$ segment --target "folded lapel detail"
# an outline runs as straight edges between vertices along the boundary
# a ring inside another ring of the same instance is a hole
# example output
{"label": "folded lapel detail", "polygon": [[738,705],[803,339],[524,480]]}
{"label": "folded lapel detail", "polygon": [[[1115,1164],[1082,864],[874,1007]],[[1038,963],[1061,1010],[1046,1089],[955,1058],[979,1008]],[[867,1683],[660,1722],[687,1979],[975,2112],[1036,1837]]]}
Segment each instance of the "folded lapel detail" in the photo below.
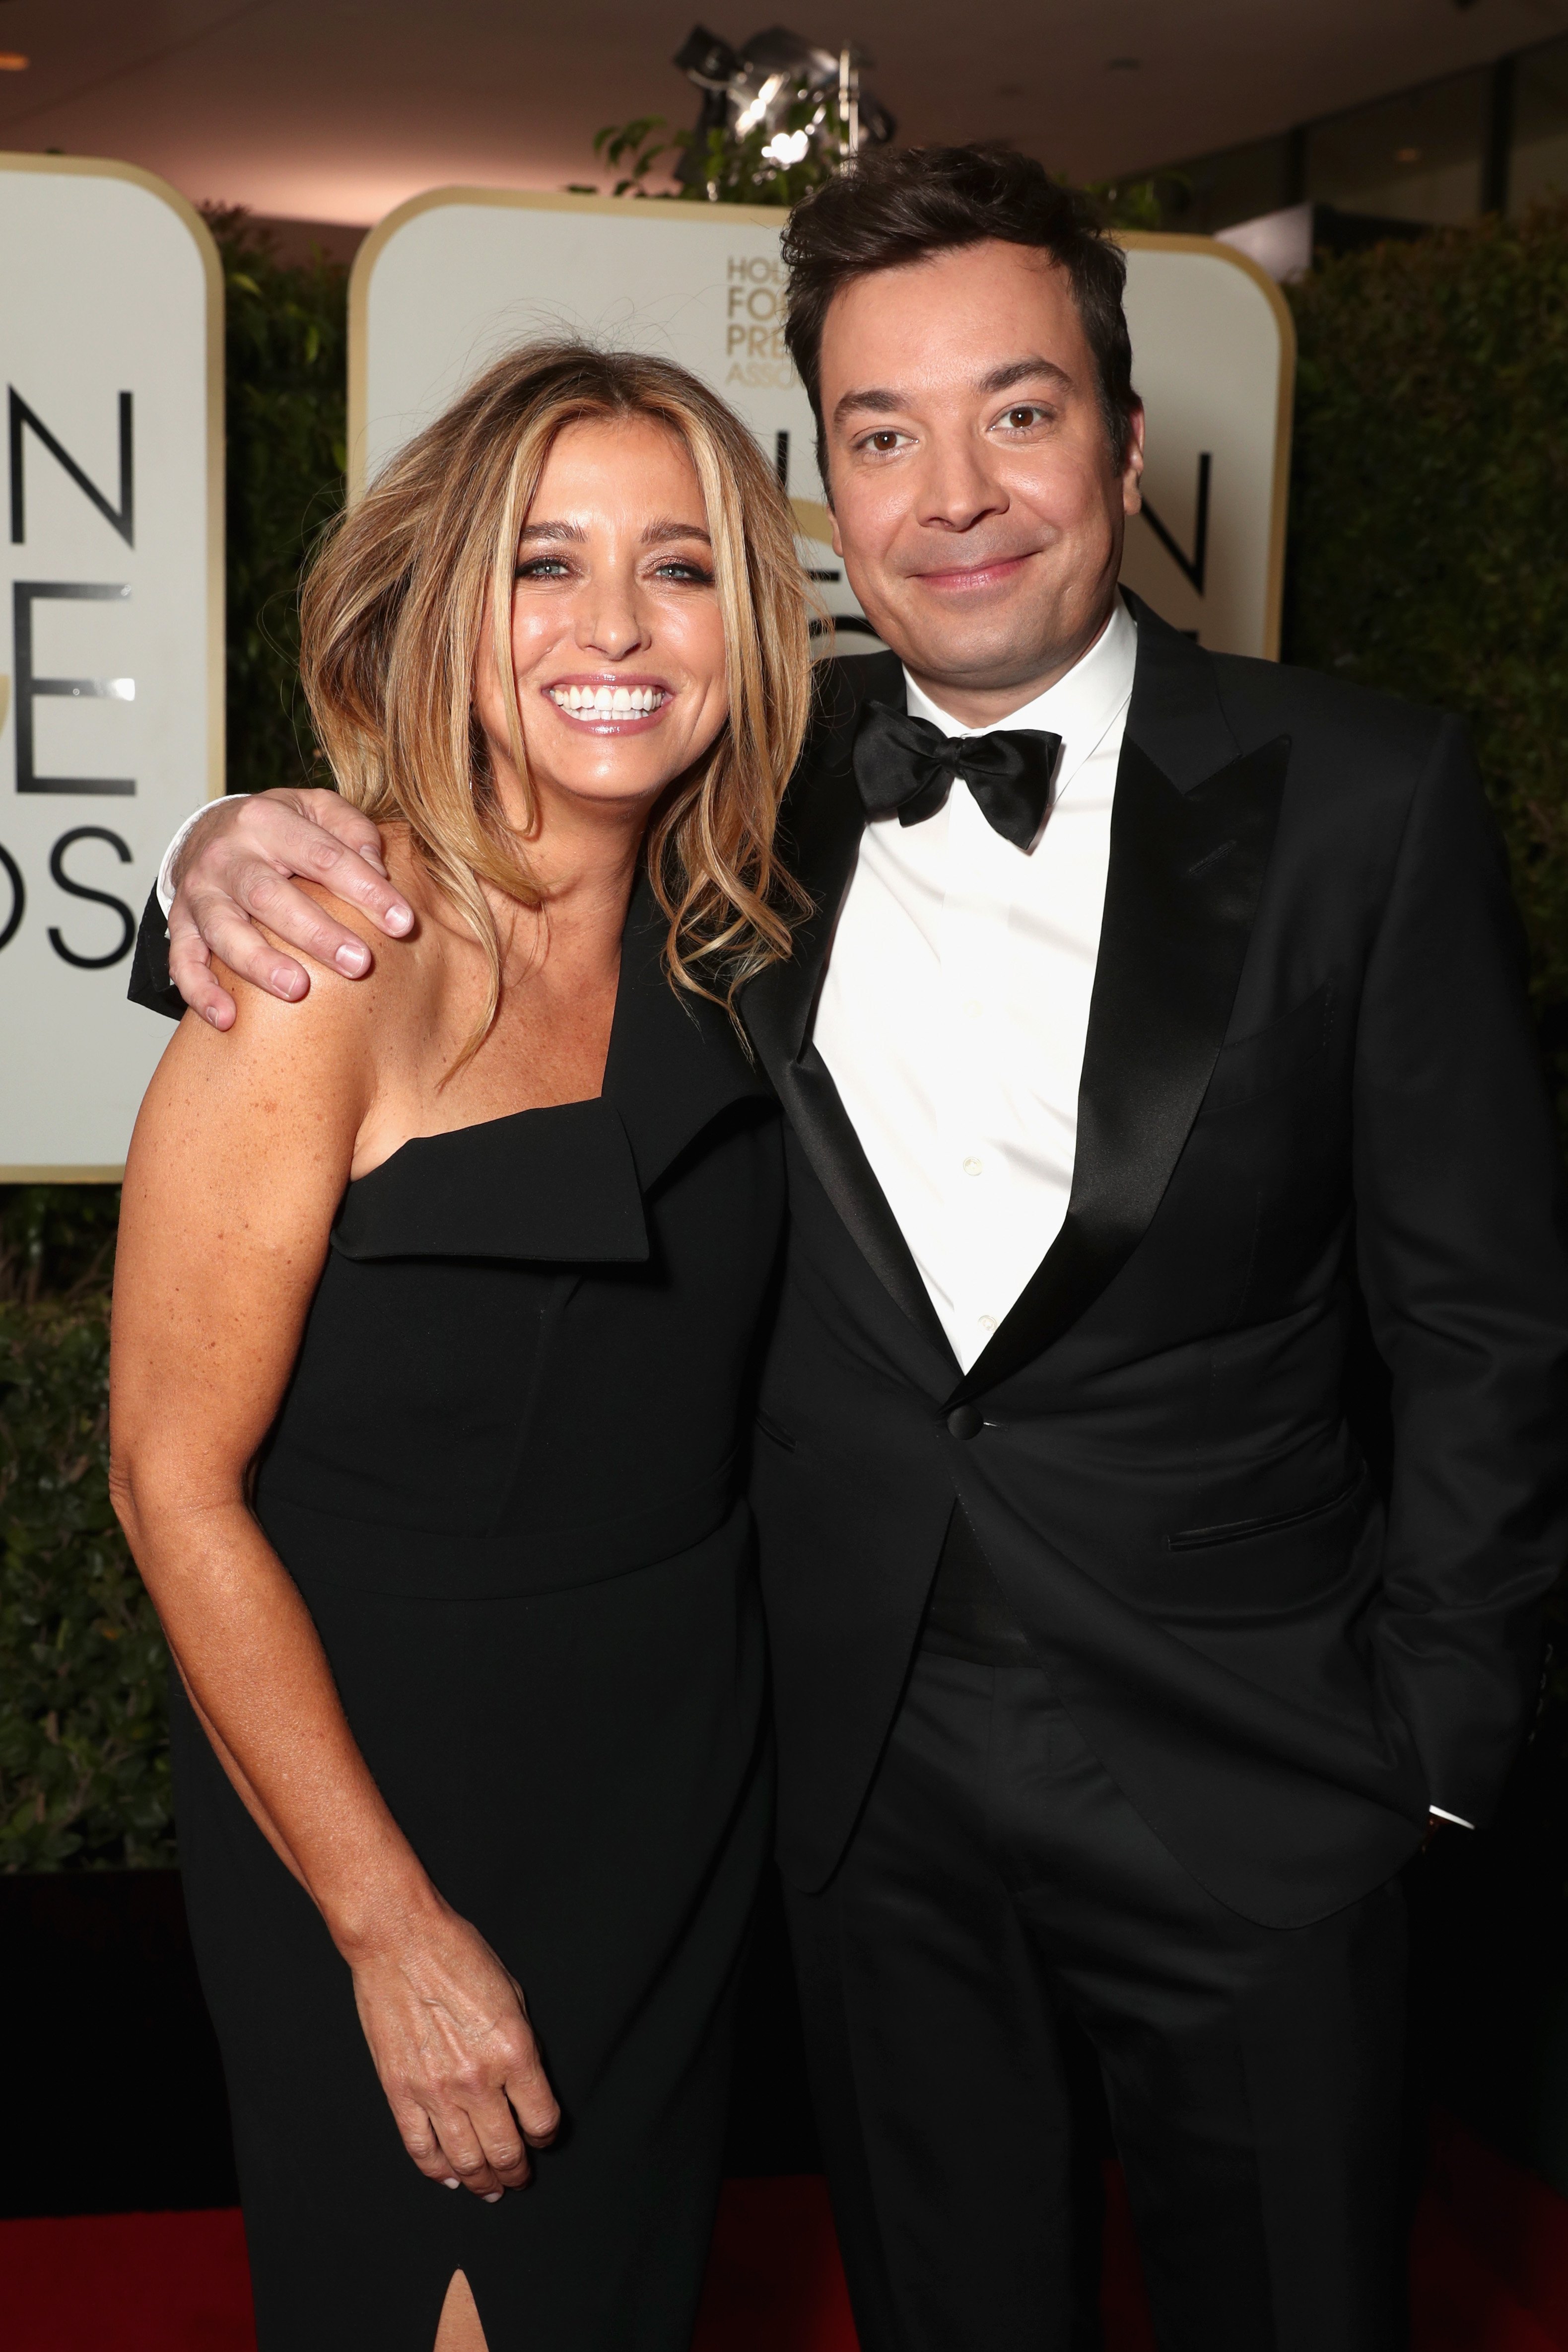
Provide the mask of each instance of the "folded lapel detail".
{"label": "folded lapel detail", "polygon": [[983,1393],[1031,1360],[1082,1316],[1128,1259],[1155,1216],[1195,1120],[1228,1024],[1271,849],[1290,749],[1285,737],[1242,755],[1185,791],[1177,789],[1128,731],[1118,772],[1105,905],[1080,1092],[1076,1155],[1070,1202],[1061,1234],[949,1403]]}
{"label": "folded lapel detail", "polygon": [[561,1264],[642,1263],[650,1255],[641,1188],[627,1130],[614,1109],[603,1097],[523,1112],[410,1141],[346,1192],[330,1239],[336,1253],[357,1261],[430,1257]]}

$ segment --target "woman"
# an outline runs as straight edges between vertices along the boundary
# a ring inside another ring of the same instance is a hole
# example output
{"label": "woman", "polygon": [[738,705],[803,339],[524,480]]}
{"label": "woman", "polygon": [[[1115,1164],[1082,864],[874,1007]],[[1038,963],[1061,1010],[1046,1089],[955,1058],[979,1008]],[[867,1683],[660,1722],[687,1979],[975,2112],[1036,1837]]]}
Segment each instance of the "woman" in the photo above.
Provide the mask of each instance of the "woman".
{"label": "woman", "polygon": [[148,1091],[127,1169],[115,1304],[112,1415],[116,1504],[174,1654],[177,1803],[192,1930],[226,2065],[263,2351],[673,2352],[688,2343],[718,2179],[727,2073],[725,2024],[768,1823],[760,1628],[734,1468],[750,1347],[776,1252],[782,1193],[777,1118],[726,1011],[736,986],[789,943],[771,830],[806,718],[807,624],[788,507],[758,448],[715,395],[671,365],[561,345],[527,349],[496,366],[390,467],[318,562],[303,599],[302,669],[316,725],[342,790],[383,824],[389,866],[417,922],[357,986],[324,974],[300,1006],[246,991],[227,1036],[187,1015]]}

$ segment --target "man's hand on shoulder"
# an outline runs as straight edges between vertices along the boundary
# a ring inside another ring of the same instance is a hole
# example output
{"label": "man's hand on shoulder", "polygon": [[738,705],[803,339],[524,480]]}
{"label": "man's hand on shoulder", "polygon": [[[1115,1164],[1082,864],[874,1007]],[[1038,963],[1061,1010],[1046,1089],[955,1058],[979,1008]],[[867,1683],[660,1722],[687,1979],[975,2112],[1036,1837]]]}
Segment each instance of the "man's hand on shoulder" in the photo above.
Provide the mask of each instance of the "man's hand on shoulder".
{"label": "man's hand on shoulder", "polygon": [[377,826],[332,791],[300,788],[228,797],[205,811],[181,847],[173,876],[177,890],[169,919],[169,974],[186,1004],[220,1030],[233,1025],[236,1005],[211,971],[214,955],[258,989],[289,1003],[308,994],[309,973],[263,934],[258,923],[300,954],[350,980],[364,977],[374,961],[369,946],[293,881],[296,876],[317,883],[364,914],[391,938],[403,938],[413,927],[413,911],[387,878]]}

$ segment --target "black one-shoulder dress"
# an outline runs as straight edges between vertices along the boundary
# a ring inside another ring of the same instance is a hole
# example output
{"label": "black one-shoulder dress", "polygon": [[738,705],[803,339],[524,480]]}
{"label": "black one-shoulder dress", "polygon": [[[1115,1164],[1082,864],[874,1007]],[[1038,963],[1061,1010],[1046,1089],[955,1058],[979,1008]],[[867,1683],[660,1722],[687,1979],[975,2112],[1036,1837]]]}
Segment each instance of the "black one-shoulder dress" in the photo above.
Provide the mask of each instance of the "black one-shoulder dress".
{"label": "black one-shoulder dress", "polygon": [[716,1007],[677,1001],[658,966],[662,920],[645,887],[633,898],[602,1097],[411,1142],[345,1193],[292,1382],[258,1474],[256,1514],[319,1626],[352,1730],[387,1801],[441,1893],[478,1927],[523,1986],[566,2126],[528,2189],[492,2206],[423,2179],[403,2151],[356,2016],[350,1976],[313,1906],[250,1822],[176,1691],[177,1822],[193,1938],[225,2065],[263,2352],[430,2352],[451,2273],[467,2273],[492,2352],[685,2352],[721,2170],[735,1976],[771,1824],[763,1642],[738,1458],[753,1343],[776,1255],[783,1203],[777,1113]]}

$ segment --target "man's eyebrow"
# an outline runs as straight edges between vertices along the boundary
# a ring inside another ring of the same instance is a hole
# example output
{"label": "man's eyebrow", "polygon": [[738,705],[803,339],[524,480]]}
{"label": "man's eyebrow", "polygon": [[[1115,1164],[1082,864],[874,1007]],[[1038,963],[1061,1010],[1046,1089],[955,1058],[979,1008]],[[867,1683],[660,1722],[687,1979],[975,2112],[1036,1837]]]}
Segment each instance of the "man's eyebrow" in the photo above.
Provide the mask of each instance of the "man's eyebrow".
{"label": "man's eyebrow", "polygon": [[[1071,388],[1072,379],[1063,368],[1037,353],[1005,363],[988,373],[979,380],[975,389],[987,395],[1009,390],[1019,383],[1050,378],[1065,390]],[[895,413],[911,405],[909,395],[896,389],[884,387],[869,387],[845,394],[835,405],[832,421],[839,425],[855,415]]]}
{"label": "man's eyebrow", "polygon": [[1071,389],[1072,379],[1060,365],[1036,354],[1009,362],[992,371],[980,381],[978,389],[984,393],[994,394],[1008,390],[1021,383],[1035,381],[1042,377],[1051,378],[1064,389]]}
{"label": "man's eyebrow", "polygon": [[834,424],[842,422],[853,415],[866,413],[874,414],[894,412],[908,406],[907,397],[897,390],[872,387],[845,394],[836,404],[833,414]]}

